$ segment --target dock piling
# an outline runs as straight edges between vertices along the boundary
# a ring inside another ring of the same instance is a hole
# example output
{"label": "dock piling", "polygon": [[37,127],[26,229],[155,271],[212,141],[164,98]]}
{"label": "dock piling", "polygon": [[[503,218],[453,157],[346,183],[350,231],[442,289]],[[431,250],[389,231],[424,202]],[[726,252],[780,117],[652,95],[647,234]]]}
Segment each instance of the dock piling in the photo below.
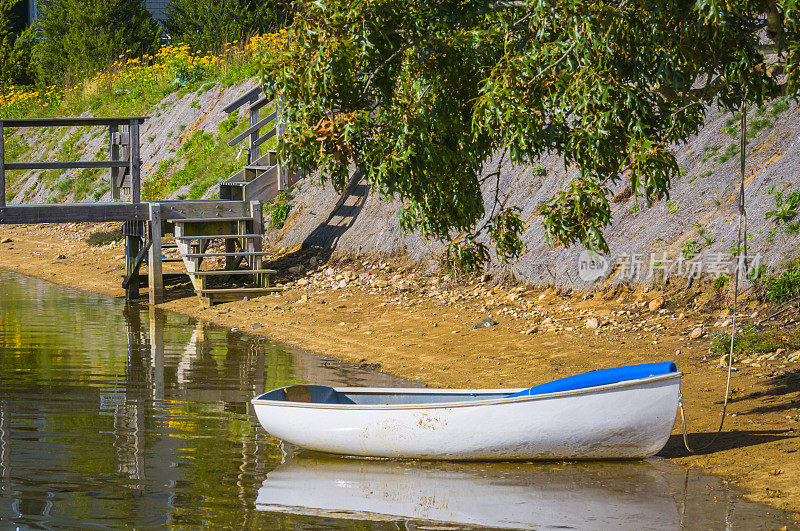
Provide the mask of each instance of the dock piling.
{"label": "dock piling", "polygon": [[149,224],[150,236],[150,245],[148,259],[149,300],[151,304],[160,304],[163,300],[162,250],[162,240],[163,222],[161,212],[161,205],[158,203],[149,203],[150,220]]}
{"label": "dock piling", "polygon": [[142,222],[136,221],[127,221],[123,223],[122,232],[125,239],[125,264],[126,278],[130,278],[125,290],[125,297],[126,301],[131,301],[139,297],[139,264],[136,259],[142,244],[141,238],[143,229]]}

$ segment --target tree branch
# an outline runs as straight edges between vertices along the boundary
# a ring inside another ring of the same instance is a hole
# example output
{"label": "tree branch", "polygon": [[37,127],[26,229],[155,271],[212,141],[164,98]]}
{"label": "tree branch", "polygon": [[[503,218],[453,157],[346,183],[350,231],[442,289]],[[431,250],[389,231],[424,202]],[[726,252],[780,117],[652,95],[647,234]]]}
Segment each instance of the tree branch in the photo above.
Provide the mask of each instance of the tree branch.
{"label": "tree branch", "polygon": [[577,43],[573,42],[570,46],[559,59],[545,68],[536,75],[531,81],[531,82],[535,81],[544,75],[547,71],[551,70],[556,67],[559,63],[563,61],[575,47]]}
{"label": "tree branch", "polygon": [[502,170],[505,158],[508,152],[508,148],[505,148],[500,158],[496,171],[488,175],[487,178],[494,176],[496,177],[495,194],[491,212],[483,224],[474,234],[476,236],[483,232],[483,231],[491,221],[494,215],[496,207],[500,203],[499,198],[499,184]]}
{"label": "tree branch", "polygon": [[416,45],[420,40],[416,39],[415,40],[403,46],[396,51],[375,69],[369,77],[362,93],[366,94],[369,90],[374,79],[376,75],[392,61],[398,56],[405,51]]}

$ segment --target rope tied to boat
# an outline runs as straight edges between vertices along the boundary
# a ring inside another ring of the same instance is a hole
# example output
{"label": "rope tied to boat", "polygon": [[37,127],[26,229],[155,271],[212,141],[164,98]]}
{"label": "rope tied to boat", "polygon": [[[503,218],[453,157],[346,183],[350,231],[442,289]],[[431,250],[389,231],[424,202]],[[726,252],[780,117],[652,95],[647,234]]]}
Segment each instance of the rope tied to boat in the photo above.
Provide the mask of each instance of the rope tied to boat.
{"label": "rope tied to boat", "polygon": [[748,268],[747,249],[747,219],[745,205],[745,180],[746,136],[746,107],[743,103],[741,110],[740,135],[740,185],[738,203],[737,238],[736,257],[734,283],[734,292],[732,326],[728,362],[727,380],[723,405],[719,426],[716,432],[708,443],[694,448],[689,444],[684,411],[682,393],[680,394],[678,404],[681,417],[681,425],[684,445],[689,453],[694,453],[707,449],[716,441],[723,429],[730,392],[730,385],[733,362],[738,306],[739,278],[741,270],[744,269],[746,274]]}

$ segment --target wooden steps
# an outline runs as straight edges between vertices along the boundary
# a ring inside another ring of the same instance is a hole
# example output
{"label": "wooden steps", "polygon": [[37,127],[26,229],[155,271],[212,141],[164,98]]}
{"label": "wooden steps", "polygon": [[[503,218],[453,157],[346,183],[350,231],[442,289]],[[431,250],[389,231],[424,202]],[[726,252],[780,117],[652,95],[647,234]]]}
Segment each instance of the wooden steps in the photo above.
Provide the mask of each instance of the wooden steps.
{"label": "wooden steps", "polygon": [[169,223],[185,223],[183,224],[192,223],[207,223],[216,221],[229,222],[250,221],[253,219],[250,217],[218,217],[214,217],[202,218],[181,218],[167,219],[166,221]]}
{"label": "wooden steps", "polygon": [[188,253],[184,256],[189,258],[210,257],[228,257],[251,256],[266,256],[270,253],[262,252],[240,251],[234,252],[219,252],[197,253]]}
{"label": "wooden steps", "polygon": [[195,276],[215,276],[238,275],[246,275],[269,274],[276,274],[277,271],[270,269],[245,270],[239,269],[234,269],[232,270],[223,270],[201,271],[196,271],[192,274]]}
{"label": "wooden steps", "polygon": [[266,288],[246,288],[224,289],[209,289],[195,291],[205,307],[209,307],[216,303],[229,302],[239,300],[246,296],[260,296],[268,293],[284,291],[282,287],[270,287]]}
{"label": "wooden steps", "polygon": [[[269,283],[269,276],[275,274],[276,270],[264,268],[262,264],[263,258],[267,253],[261,251],[262,228],[261,205],[257,202],[250,202],[252,216],[243,216],[172,219],[166,220],[174,225],[175,241],[196,293],[203,305],[209,306],[218,302],[238,300],[246,296],[260,295],[276,291]],[[200,268],[205,260],[212,258],[225,258],[225,267],[206,270]],[[224,245],[224,251],[215,246]]]}
{"label": "wooden steps", "polygon": [[203,290],[203,293],[208,294],[224,294],[237,292],[246,293],[251,293],[256,294],[264,292],[280,292],[285,289],[281,287],[270,287],[268,288],[237,288],[231,289],[225,288],[209,289]]}
{"label": "wooden steps", "polygon": [[[281,190],[280,183],[281,168],[275,163],[266,165],[257,162],[247,166],[224,181],[220,183],[220,197],[226,199],[246,201],[258,200],[264,203],[273,200]],[[274,155],[264,156],[270,159],[274,159]]]}
{"label": "wooden steps", "polygon": [[182,236],[175,236],[176,240],[186,241],[193,240],[226,239],[255,238],[260,238],[262,234],[234,234],[212,234],[204,235]]}
{"label": "wooden steps", "polygon": [[[267,253],[262,252],[262,237],[263,225],[261,205],[271,201],[298,180],[299,174],[290,172],[280,165],[275,149],[267,149],[263,155],[259,154],[259,146],[274,138],[277,142],[285,127],[281,117],[284,105],[280,98],[274,101],[275,107],[268,115],[259,117],[259,110],[272,101],[257,87],[246,92],[225,107],[223,112],[230,114],[245,105],[249,112],[249,127],[228,142],[228,146],[235,146],[249,138],[247,165],[219,184],[219,198],[224,201],[235,201],[246,207],[244,217],[241,210],[213,211],[214,216],[174,218],[185,213],[179,210],[166,217],[166,223],[174,225],[175,241],[197,294],[205,305],[239,299],[247,295],[262,294],[280,290],[269,286],[269,276],[277,272],[265,268],[263,262]],[[205,270],[200,268],[205,259],[224,259],[224,269]],[[218,286],[223,282],[229,282],[233,279],[240,281],[251,280],[254,285]],[[224,251],[218,248],[224,244]],[[224,217],[227,212],[232,217]],[[218,285],[208,285],[214,281]]]}

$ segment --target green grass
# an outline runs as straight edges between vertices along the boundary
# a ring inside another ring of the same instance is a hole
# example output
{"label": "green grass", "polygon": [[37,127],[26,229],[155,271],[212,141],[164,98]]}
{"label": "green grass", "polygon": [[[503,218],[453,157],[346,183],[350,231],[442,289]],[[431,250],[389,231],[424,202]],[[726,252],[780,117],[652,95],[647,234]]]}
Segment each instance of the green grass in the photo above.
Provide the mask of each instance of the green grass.
{"label": "green grass", "polygon": [[181,87],[165,81],[151,83],[131,82],[128,85],[130,92],[117,93],[101,90],[93,94],[69,95],[65,98],[62,104],[62,110],[70,114],[79,114],[88,108],[97,116],[135,116],[144,115],[147,111],[155,106],[165,97]]}
{"label": "green grass", "polygon": [[269,219],[269,228],[278,229],[282,228],[294,203],[292,200],[293,198],[292,190],[286,190],[279,193],[272,203],[265,207],[265,212]]}
{"label": "green grass", "polygon": [[748,130],[747,134],[748,138],[756,138],[761,135],[762,130],[770,128],[775,124],[775,120],[769,117],[765,117],[761,118],[755,118],[751,120],[748,125]]}
{"label": "green grass", "polygon": [[[98,186],[98,181],[108,174],[108,170],[96,169],[74,169],[72,170],[50,170],[44,173],[40,180],[45,186],[49,186],[50,190],[48,201],[55,202],[61,202],[71,193],[76,201],[84,200],[89,194],[95,194]],[[82,156],[83,137],[86,131],[78,130],[64,139],[57,151],[56,160],[77,160]],[[104,160],[108,158],[108,147],[104,146],[93,156],[94,160]],[[60,137],[55,136],[49,140],[52,144],[57,145]]]}
{"label": "green grass", "polygon": [[[212,88],[218,82],[227,87],[235,83],[257,77],[261,67],[261,57],[267,48],[256,48],[244,53],[237,49],[222,50],[211,62],[200,61],[178,43],[164,46],[156,57],[115,61],[96,72],[84,72],[84,78],[44,88],[28,87],[17,87],[7,93],[8,99],[0,98],[0,114],[27,118],[77,115],[90,109],[95,116],[123,116],[143,115],[147,110],[157,106],[164,97],[174,92],[180,96],[198,90],[202,93]],[[28,99],[20,99],[13,95],[15,91],[23,91]]]}
{"label": "green grass", "polygon": [[[189,185],[189,194],[181,194],[187,199],[199,199],[214,185],[227,178],[244,165],[244,159],[236,160],[238,148],[227,146],[227,140],[245,129],[248,125],[245,120],[239,122],[235,112],[219,125],[218,134],[200,131],[195,131],[190,138],[181,145],[174,157],[165,160],[153,171],[148,175],[142,189],[143,197],[149,200],[166,198],[184,186]],[[272,144],[268,142],[263,145],[262,150],[268,150]]]}
{"label": "green grass", "polygon": [[93,197],[95,201],[99,201],[105,193],[110,190],[110,185],[108,181],[105,181],[100,183],[99,187],[96,188],[93,193]]}
{"label": "green grass", "polygon": [[783,97],[776,100],[772,105],[769,112],[771,116],[776,117],[788,109],[790,105],[788,97]]}
{"label": "green grass", "polygon": [[88,195],[97,189],[97,182],[101,177],[103,175],[108,175],[108,170],[105,171],[97,169],[84,169],[79,172],[74,181],[74,188],[73,186],[74,197],[76,201],[81,201]]}
{"label": "green grass", "polygon": [[[25,156],[30,150],[25,141],[17,136],[13,135],[11,131],[4,132],[5,146],[5,160],[9,162],[28,161]],[[5,176],[7,193],[7,199],[9,202],[12,198],[10,194],[13,187],[17,184],[24,173],[20,171],[7,171]]]}
{"label": "green grass", "polygon": [[239,124],[238,117],[238,113],[234,112],[230,114],[219,124],[218,129],[221,134],[225,134],[229,133],[235,129]]}
{"label": "green grass", "polygon": [[702,156],[701,162],[703,163],[707,161],[713,157],[722,147],[718,145],[713,146],[707,146],[703,149],[704,153],[703,158]]}
{"label": "green grass", "polygon": [[707,229],[698,222],[697,221],[696,226],[699,235],[702,240],[702,247],[708,247],[712,245],[712,244],[716,242],[716,238],[712,235],[708,234]]}
{"label": "green grass", "polygon": [[733,116],[727,119],[722,131],[727,134],[733,138],[738,138],[740,130],[741,114],[736,112]]}
{"label": "green grass", "polygon": [[167,182],[170,176],[173,171],[173,167],[177,164],[177,160],[173,156],[161,161],[159,165],[155,170],[148,172],[145,179],[142,183],[142,197],[147,200],[160,199],[168,197],[167,188]]}
{"label": "green grass", "polygon": [[[748,120],[746,135],[748,140],[757,138],[766,130],[771,129],[774,125],[779,115],[789,108],[789,102],[788,98],[779,98],[772,103],[771,107],[764,106],[758,107],[754,113],[753,117]],[[727,134],[732,138],[740,138],[740,132],[741,114],[736,112],[733,116],[727,119],[722,131]],[[730,145],[718,160],[722,164],[740,151],[737,143]]]}
{"label": "green grass", "polygon": [[[776,208],[765,213],[765,219],[771,219],[776,227],[787,233],[792,235],[797,234],[800,229],[800,220],[797,216],[800,209],[800,190],[796,190],[786,194],[787,190],[782,190],[774,193],[773,199]],[[774,186],[767,191],[771,194],[774,192]]]}
{"label": "green grass", "polygon": [[731,143],[726,149],[716,160],[720,163],[724,163],[735,155],[738,154],[740,149],[738,143]]}
{"label": "green grass", "polygon": [[708,170],[702,173],[691,177],[688,182],[691,184],[692,183],[697,179],[707,177],[712,175],[713,174],[713,170]]}
{"label": "green grass", "polygon": [[[44,186],[50,187],[50,192],[48,200],[51,202],[60,202],[75,188],[75,182],[79,175],[79,170],[49,170],[45,172],[40,180]],[[54,160],[65,161],[79,160],[81,154],[82,138],[85,131],[78,130],[63,139]],[[58,136],[51,140],[56,146],[58,143]]]}
{"label": "green grass", "polygon": [[22,156],[30,150],[27,144],[18,136],[13,135],[11,131],[9,131],[4,133],[5,145],[5,160],[8,162],[14,162],[22,160]]}
{"label": "green grass", "polygon": [[766,285],[765,295],[767,299],[776,302],[784,302],[800,295],[800,257],[793,260],[780,269],[767,276],[765,281]]}
{"label": "green grass", "polygon": [[[748,328],[734,335],[734,354],[741,356],[756,354],[770,353],[780,348],[790,351],[800,349],[800,328],[756,330],[752,328]],[[730,333],[720,332],[711,339],[710,351],[714,354],[725,354],[729,352],[730,346]]]}
{"label": "green grass", "polygon": [[696,239],[693,238],[686,241],[681,251],[682,256],[686,259],[689,260],[695,257],[700,252],[700,248]]}
{"label": "green grass", "polygon": [[729,250],[731,256],[737,256],[745,253],[750,249],[751,245],[746,243],[740,247],[737,241],[732,241],[730,245]]}

